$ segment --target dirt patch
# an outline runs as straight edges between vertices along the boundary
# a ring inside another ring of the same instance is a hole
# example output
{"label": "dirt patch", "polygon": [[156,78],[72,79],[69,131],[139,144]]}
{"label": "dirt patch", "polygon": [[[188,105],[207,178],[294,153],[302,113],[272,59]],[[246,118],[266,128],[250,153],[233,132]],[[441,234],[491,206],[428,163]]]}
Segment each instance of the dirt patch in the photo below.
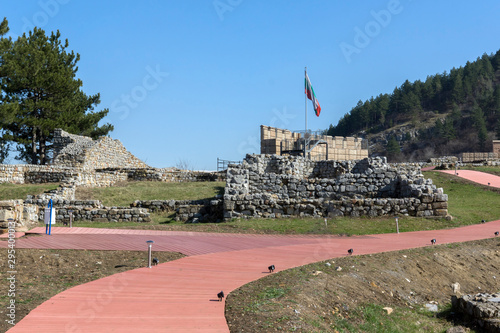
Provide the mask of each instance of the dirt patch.
{"label": "dirt patch", "polygon": [[[260,332],[283,331],[308,332],[362,332],[366,331],[423,332],[442,332],[457,324],[468,325],[474,330],[472,323],[462,322],[453,316],[448,305],[454,292],[451,284],[460,283],[460,290],[457,295],[482,292],[498,292],[500,288],[500,238],[486,240],[369,255],[342,257],[274,274],[237,289],[228,296],[226,303],[226,316],[231,332]],[[422,310],[425,303],[436,302],[439,308],[438,314]],[[395,311],[389,316],[382,307],[390,307]],[[368,314],[378,319],[366,318]]]}
{"label": "dirt patch", "polygon": [[[16,315],[15,322],[17,323],[33,309],[51,297],[71,287],[124,271],[147,266],[147,251],[100,251],[78,250],[49,250],[27,249],[15,249],[15,293]],[[8,267],[7,254],[7,249],[0,249],[0,275],[2,279],[0,287],[0,332],[5,332],[13,326],[6,322],[7,306],[10,302],[9,291],[8,272],[13,270]],[[153,256],[158,258],[161,263],[182,258],[183,254],[168,252],[153,252]]]}

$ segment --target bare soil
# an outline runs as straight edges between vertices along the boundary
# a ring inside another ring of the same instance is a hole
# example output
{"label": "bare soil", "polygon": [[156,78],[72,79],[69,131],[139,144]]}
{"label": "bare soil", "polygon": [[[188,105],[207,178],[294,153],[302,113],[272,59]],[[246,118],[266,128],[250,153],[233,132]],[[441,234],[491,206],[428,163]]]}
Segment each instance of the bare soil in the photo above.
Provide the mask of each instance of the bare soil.
{"label": "bare soil", "polygon": [[[15,249],[15,295],[16,313],[15,324],[36,307],[53,296],[71,287],[124,271],[147,266],[148,262],[147,251],[100,251],[78,250],[49,250],[27,249]],[[9,297],[10,281],[6,279],[11,276],[8,272],[13,270],[8,266],[7,249],[0,249],[0,274],[1,278],[0,291],[0,332],[5,332],[13,326],[6,321],[7,307],[12,297]],[[168,252],[153,252],[153,256],[158,258],[160,263],[182,258],[183,254]]]}
{"label": "bare soil", "polygon": [[[452,284],[459,282],[460,290],[456,295],[500,291],[500,238],[447,245],[438,245],[417,249],[358,256],[347,256],[273,274],[235,290],[226,299],[226,316],[231,332],[267,332],[282,331],[291,332],[444,332],[453,326],[460,325],[479,332],[473,323],[452,312],[449,305],[453,291]],[[438,304],[439,312],[421,311],[429,301]],[[367,316],[368,312],[380,317],[371,325]],[[390,307],[395,311],[389,315],[383,307]]]}

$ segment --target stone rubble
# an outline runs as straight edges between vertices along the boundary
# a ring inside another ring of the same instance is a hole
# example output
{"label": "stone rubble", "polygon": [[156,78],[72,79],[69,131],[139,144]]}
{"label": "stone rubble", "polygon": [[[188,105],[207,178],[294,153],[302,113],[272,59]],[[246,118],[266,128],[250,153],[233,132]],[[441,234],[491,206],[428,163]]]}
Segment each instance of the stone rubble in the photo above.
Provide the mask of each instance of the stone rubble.
{"label": "stone rubble", "polygon": [[486,332],[500,332],[500,293],[493,294],[483,293],[479,293],[474,295],[465,295],[459,298],[456,296],[452,296],[452,305],[453,309],[469,317],[474,318],[478,325]]}

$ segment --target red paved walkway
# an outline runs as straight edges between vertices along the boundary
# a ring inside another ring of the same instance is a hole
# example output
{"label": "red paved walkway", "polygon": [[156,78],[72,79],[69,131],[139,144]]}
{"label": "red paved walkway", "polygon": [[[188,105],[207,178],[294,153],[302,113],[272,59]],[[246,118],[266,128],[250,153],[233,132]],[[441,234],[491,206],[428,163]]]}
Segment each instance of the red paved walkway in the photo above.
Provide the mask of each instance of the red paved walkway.
{"label": "red paved walkway", "polygon": [[[346,255],[347,248],[353,248],[356,254],[364,254],[426,246],[430,246],[430,240],[436,237],[438,244],[494,237],[495,230],[500,230],[500,221],[454,229],[364,236],[320,238],[274,237],[258,237],[251,235],[237,235],[244,248],[246,242],[254,241],[259,244],[257,248],[205,254],[188,257],[151,268],[143,268],[115,275],[66,290],[38,307],[8,332],[194,332],[229,332],[224,316],[224,303],[215,301],[217,291],[223,290],[227,293],[242,285],[264,276],[267,265],[274,264],[278,271],[314,262]],[[188,248],[191,241],[195,247],[199,247],[197,234],[186,232],[184,246]],[[269,243],[265,245],[259,242],[259,238],[289,240],[291,245]],[[222,243],[236,235],[226,235],[219,238]],[[54,235],[41,237],[56,237],[57,231]]]}
{"label": "red paved walkway", "polygon": [[[493,187],[497,187],[500,188],[500,177],[490,174],[477,171],[467,170],[457,170],[458,176],[472,181],[484,185],[489,185]],[[455,174],[455,170],[443,170],[441,172],[453,175]]]}
{"label": "red paved walkway", "polygon": [[19,246],[45,247],[56,244],[68,246],[79,242],[79,237],[89,246],[98,246],[110,238],[119,238],[118,242],[113,243],[113,249],[130,247],[145,250],[145,240],[155,239],[154,251],[162,247],[185,253],[191,252],[195,255],[159,265],[150,269],[142,268],[118,274],[66,290],[40,305],[8,332],[220,332],[229,332],[224,316],[224,302],[215,301],[217,291],[224,290],[226,294],[242,285],[267,275],[266,267],[273,263],[278,271],[345,255],[348,248],[353,248],[356,255],[428,246],[432,238],[436,238],[438,244],[466,241],[494,237],[494,232],[500,229],[500,220],[487,223],[454,229],[351,237],[306,237],[266,236],[170,232],[134,231],[73,228],[54,228],[52,236],[33,236],[16,241]]}

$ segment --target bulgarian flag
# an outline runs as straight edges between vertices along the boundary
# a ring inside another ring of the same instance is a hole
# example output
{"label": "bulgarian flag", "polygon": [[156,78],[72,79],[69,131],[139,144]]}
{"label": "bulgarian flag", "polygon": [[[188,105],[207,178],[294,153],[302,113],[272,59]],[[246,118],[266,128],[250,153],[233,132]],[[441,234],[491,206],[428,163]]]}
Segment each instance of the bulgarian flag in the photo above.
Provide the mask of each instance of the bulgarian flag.
{"label": "bulgarian flag", "polygon": [[307,98],[311,100],[313,104],[315,113],[316,113],[316,116],[319,116],[321,111],[321,106],[320,106],[318,101],[317,100],[312,86],[306,71],[305,76],[305,93],[307,96]]}

